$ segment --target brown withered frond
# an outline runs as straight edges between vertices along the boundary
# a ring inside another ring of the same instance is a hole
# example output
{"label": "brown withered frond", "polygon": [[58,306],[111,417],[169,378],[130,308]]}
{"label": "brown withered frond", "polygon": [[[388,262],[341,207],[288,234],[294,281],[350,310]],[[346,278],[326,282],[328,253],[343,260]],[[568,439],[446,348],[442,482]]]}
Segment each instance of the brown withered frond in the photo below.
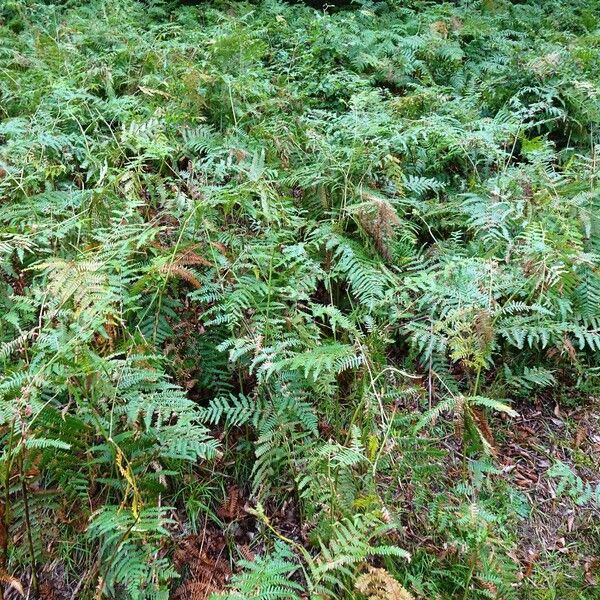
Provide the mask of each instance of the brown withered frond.
{"label": "brown withered frond", "polygon": [[208,266],[212,266],[212,263],[195,252],[196,246],[192,246],[187,248],[178,254],[170,261],[159,268],[160,272],[171,276],[175,275],[187,282],[197,289],[201,287],[201,283],[193,271],[187,268],[195,265]]}
{"label": "brown withered frond", "polygon": [[370,191],[362,191],[361,196],[364,201],[349,208],[349,212],[356,214],[358,220],[362,228],[372,237],[377,249],[384,258],[389,261],[392,259],[391,251],[388,245],[390,240],[394,237],[394,228],[401,223],[394,207],[386,198]]}
{"label": "brown withered frond", "polygon": [[409,592],[384,569],[372,567],[368,567],[367,572],[360,575],[355,584],[355,589],[370,600],[414,600],[413,595]]}
{"label": "brown withered frond", "polygon": [[223,557],[225,549],[225,540],[220,532],[208,530],[202,535],[191,535],[182,540],[174,555],[174,563],[180,571],[188,570],[188,577],[175,591],[172,597],[178,600],[207,600],[212,594],[223,590],[231,574],[229,564]]}
{"label": "brown withered frond", "polygon": [[197,289],[201,287],[201,283],[200,282],[193,272],[184,267],[175,265],[167,266],[161,268],[161,272],[166,273],[170,276],[171,275],[176,275],[187,282],[195,288]]}
{"label": "brown withered frond", "polygon": [[494,436],[488,420],[485,413],[481,410],[471,408],[471,413],[477,429],[484,440],[489,444],[489,448],[492,453],[496,452]]}
{"label": "brown withered frond", "polygon": [[237,520],[243,517],[245,513],[240,503],[240,491],[235,485],[229,488],[227,496],[222,505],[218,510],[217,513],[223,519],[231,521]]}

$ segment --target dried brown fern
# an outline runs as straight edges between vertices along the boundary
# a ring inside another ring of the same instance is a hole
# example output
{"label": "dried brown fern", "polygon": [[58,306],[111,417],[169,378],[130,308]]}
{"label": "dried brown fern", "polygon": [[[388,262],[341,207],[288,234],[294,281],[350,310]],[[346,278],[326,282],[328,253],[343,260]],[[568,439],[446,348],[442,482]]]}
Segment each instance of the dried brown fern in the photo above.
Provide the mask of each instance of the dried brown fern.
{"label": "dried brown fern", "polygon": [[366,191],[361,194],[364,202],[355,207],[351,212],[357,213],[358,220],[363,229],[372,237],[376,247],[385,260],[390,261],[392,258],[389,242],[394,236],[394,228],[400,224],[400,220],[393,205],[388,200],[381,196]]}
{"label": "dried brown fern", "polygon": [[355,589],[370,600],[414,600],[414,596],[409,592],[384,569],[372,567],[368,567],[368,571],[360,575],[355,583]]}
{"label": "dried brown fern", "polygon": [[182,540],[174,555],[174,563],[180,571],[188,570],[188,578],[174,591],[173,598],[179,600],[207,600],[211,594],[222,591],[231,575],[231,571],[228,563],[223,557],[226,545],[222,533],[218,531],[206,530],[203,535],[191,535]]}
{"label": "dried brown fern", "polygon": [[243,507],[240,502],[240,491],[235,485],[229,488],[227,496],[219,509],[218,509],[217,514],[222,518],[229,521],[234,521],[246,516]]}
{"label": "dried brown fern", "polygon": [[170,266],[166,266],[161,269],[161,272],[167,273],[170,276],[175,275],[184,280],[197,289],[201,287],[201,283],[191,270],[174,264]]}
{"label": "dried brown fern", "polygon": [[471,415],[480,434],[485,440],[489,444],[489,448],[492,453],[496,453],[495,441],[492,429],[486,416],[482,410],[471,408]]}
{"label": "dried brown fern", "polygon": [[206,266],[212,266],[212,263],[195,252],[196,246],[192,246],[179,253],[174,259],[160,268],[160,272],[167,274],[169,276],[175,275],[186,281],[195,288],[201,287],[201,283],[196,276],[188,267],[197,265]]}

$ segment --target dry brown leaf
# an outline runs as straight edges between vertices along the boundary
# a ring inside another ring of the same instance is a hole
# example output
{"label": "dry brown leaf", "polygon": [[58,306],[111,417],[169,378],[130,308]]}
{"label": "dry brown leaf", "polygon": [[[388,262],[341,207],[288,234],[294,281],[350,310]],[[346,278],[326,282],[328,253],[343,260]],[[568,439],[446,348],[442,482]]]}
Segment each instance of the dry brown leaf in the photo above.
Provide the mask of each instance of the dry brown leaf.
{"label": "dry brown leaf", "polygon": [[15,577],[8,574],[4,569],[0,569],[0,583],[6,584],[12,587],[23,597],[25,597],[25,593],[22,585],[20,581]]}

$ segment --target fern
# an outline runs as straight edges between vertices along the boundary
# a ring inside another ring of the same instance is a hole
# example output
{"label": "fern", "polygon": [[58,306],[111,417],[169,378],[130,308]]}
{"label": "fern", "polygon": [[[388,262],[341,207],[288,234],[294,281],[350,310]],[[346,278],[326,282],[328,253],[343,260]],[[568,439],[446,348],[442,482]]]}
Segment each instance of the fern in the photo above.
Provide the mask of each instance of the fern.
{"label": "fern", "polygon": [[212,597],[223,600],[278,599],[294,600],[299,598],[303,588],[296,582],[290,579],[299,566],[294,563],[292,554],[285,544],[277,542],[274,549],[271,553],[257,557],[252,561],[243,560],[238,562],[238,566],[244,570],[233,576],[229,585],[231,591]]}
{"label": "fern", "polygon": [[[233,562],[239,553],[257,558],[240,562],[223,598],[362,597],[534,597],[565,565],[539,561],[517,583],[514,559],[518,536],[529,527],[546,530],[512,482],[519,470],[498,466],[518,400],[526,418],[533,394],[541,416],[558,398],[579,408],[598,392],[600,321],[598,162],[599,151],[598,12],[597,1],[367,2],[316,11],[304,3],[166,2],[49,2],[7,0],[0,5],[0,489],[0,582],[37,596],[164,598],[193,589],[194,574],[175,548],[200,532],[206,563]],[[582,443],[548,474],[575,504],[593,505],[596,482],[566,460],[591,465],[588,445]],[[217,506],[232,489],[244,507],[262,501],[263,513],[224,516]],[[559,597],[587,594],[585,578],[571,572],[554,586]],[[576,565],[593,552],[585,531],[568,542]]]}
{"label": "fern", "polygon": [[388,528],[371,515],[357,515],[351,520],[347,519],[339,522],[333,529],[331,539],[327,545],[321,543],[320,554],[316,559],[309,560],[308,567],[308,582],[311,593],[319,595],[333,595],[338,588],[344,589],[344,580],[352,576],[354,568],[371,556],[388,556],[406,560],[410,558],[409,552],[395,546],[373,545],[369,542]]}

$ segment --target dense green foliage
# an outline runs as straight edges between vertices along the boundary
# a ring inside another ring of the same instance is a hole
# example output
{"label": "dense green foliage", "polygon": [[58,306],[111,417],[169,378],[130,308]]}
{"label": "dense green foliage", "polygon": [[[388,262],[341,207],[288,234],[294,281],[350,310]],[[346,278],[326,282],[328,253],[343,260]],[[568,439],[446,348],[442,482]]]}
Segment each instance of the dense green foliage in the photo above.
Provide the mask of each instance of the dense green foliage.
{"label": "dense green foliage", "polygon": [[[171,559],[178,539],[212,525],[227,529],[216,509],[235,483],[242,491],[252,523],[252,561],[230,541],[226,557],[235,572],[221,598],[493,598],[580,599],[598,597],[580,568],[556,576],[543,560],[525,570],[519,563],[520,529],[531,517],[531,499],[512,485],[498,458],[498,446],[521,405],[562,401],[584,406],[600,387],[600,196],[597,185],[600,138],[600,7],[595,0],[563,0],[365,3],[330,12],[269,0],[179,6],[154,2],[4,0],[0,5],[0,508],[0,582],[39,588],[50,571],[81,598],[165,598],[189,575]],[[560,490],[583,510],[594,510],[600,492],[561,462],[539,477],[560,479]],[[294,512],[295,530],[277,515]],[[568,560],[587,551],[581,538]]]}

